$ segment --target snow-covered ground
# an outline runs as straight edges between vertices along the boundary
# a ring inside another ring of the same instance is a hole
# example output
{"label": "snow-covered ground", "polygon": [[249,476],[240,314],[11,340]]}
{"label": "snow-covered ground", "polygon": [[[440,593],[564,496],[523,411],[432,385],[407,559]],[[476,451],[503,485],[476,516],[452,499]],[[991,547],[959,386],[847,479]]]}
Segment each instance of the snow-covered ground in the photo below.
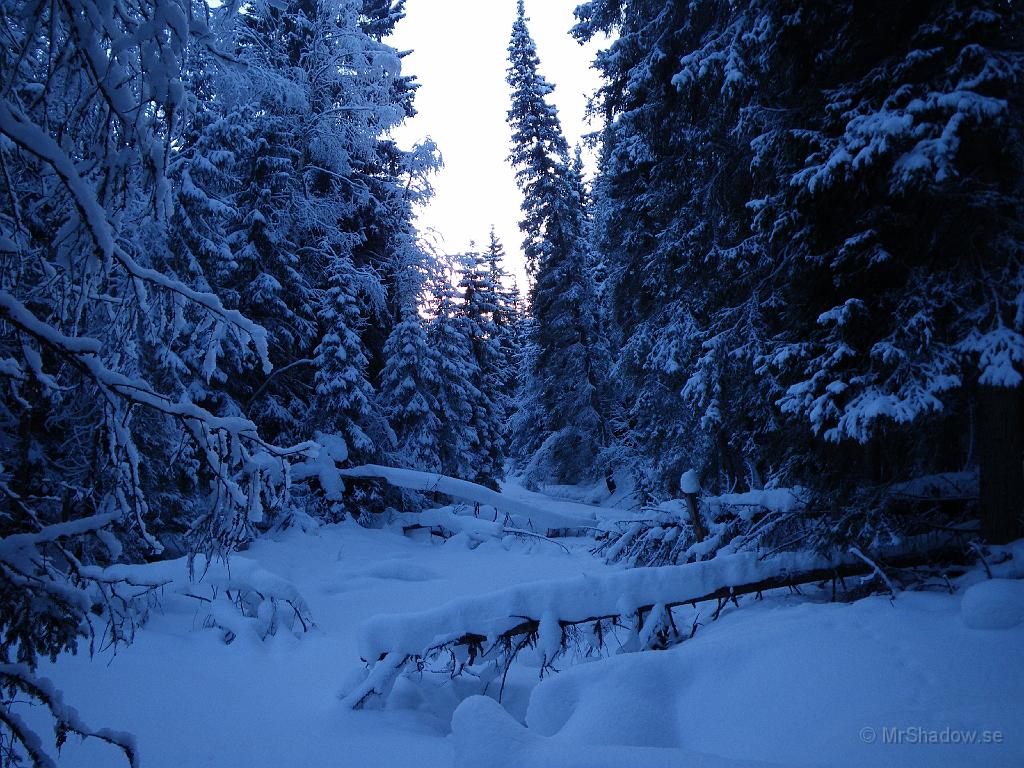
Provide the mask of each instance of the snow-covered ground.
{"label": "snow-covered ground", "polygon": [[[40,671],[56,682],[89,723],[131,731],[137,735],[144,766],[242,768],[349,766],[663,766],[813,765],[846,766],[1024,766],[1024,599],[1020,582],[989,582],[960,593],[908,593],[839,605],[785,594],[745,601],[672,650],[616,655],[568,669],[539,681],[528,660],[512,669],[501,705],[476,695],[482,687],[471,678],[400,681],[383,711],[348,711],[339,700],[361,668],[356,642],[358,624],[380,613],[419,612],[456,598],[478,595],[527,582],[607,573],[611,568],[587,553],[585,540],[569,541],[570,554],[545,541],[487,540],[472,549],[464,533],[446,541],[343,524],[262,541],[238,557],[296,585],[316,621],[316,629],[298,637],[285,629],[264,641],[243,628],[229,645],[220,630],[203,628],[207,603],[169,593],[131,646],[115,655],[66,657]],[[64,747],[61,765],[94,767],[119,764],[120,757],[101,745],[72,742]],[[597,515],[576,502],[557,501],[558,513],[583,516]],[[516,491],[521,501],[553,503],[539,495]]]}

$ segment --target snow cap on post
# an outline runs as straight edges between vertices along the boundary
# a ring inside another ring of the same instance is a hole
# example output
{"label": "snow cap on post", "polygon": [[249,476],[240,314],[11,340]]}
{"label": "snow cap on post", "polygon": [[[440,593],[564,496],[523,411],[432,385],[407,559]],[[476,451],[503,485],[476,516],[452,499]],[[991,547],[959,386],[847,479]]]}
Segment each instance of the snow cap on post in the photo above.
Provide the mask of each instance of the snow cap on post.
{"label": "snow cap on post", "polygon": [[688,495],[695,495],[699,493],[701,489],[699,479],[697,474],[692,468],[683,473],[680,478],[680,488],[683,494]]}

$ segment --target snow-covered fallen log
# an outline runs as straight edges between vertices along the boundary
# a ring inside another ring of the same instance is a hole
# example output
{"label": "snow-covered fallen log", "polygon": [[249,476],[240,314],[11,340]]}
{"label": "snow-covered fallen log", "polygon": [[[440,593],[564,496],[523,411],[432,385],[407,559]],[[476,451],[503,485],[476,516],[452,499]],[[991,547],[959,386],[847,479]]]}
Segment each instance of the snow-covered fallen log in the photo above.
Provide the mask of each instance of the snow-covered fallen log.
{"label": "snow-covered fallen log", "polygon": [[[854,553],[833,559],[810,553],[788,553],[764,560],[752,553],[738,553],[684,565],[633,569],[598,577],[584,576],[560,582],[528,583],[477,597],[460,599],[421,613],[377,616],[364,623],[359,630],[359,653],[370,667],[367,677],[350,691],[343,701],[355,709],[385,698],[407,665],[419,669],[441,658],[452,676],[480,663],[493,662],[507,669],[520,650],[534,646],[542,657],[541,670],[547,669],[573,642],[588,645],[587,653],[601,650],[609,633],[624,626],[634,638],[626,647],[637,650],[683,639],[672,617],[672,608],[717,600],[716,616],[725,603],[742,595],[818,582],[839,581],[859,574],[874,577],[880,572],[879,562]],[[883,562],[886,568],[912,567],[928,563],[931,557],[945,562],[961,558],[959,550],[947,549],[932,552],[894,553]]]}
{"label": "snow-covered fallen log", "polygon": [[459,535],[465,536],[472,546],[486,541],[510,537],[528,541],[542,541],[560,548],[568,554],[568,549],[554,538],[550,538],[534,531],[508,526],[498,518],[498,512],[494,509],[494,517],[490,520],[486,519],[490,512],[483,508],[479,516],[469,513],[468,508],[460,505],[415,512],[409,512],[398,514],[398,521],[406,532],[418,529],[427,529],[434,535],[447,539]]}
{"label": "snow-covered fallen log", "polygon": [[545,533],[597,524],[594,515],[576,517],[564,514],[517,500],[485,487],[468,481],[433,473],[374,465],[364,465],[337,470],[341,478],[382,480],[396,487],[427,493],[438,493],[463,501],[494,507],[503,515],[508,517],[517,527]]}
{"label": "snow-covered fallen log", "polygon": [[407,512],[399,515],[398,520],[406,531],[416,528],[427,528],[446,538],[459,534],[465,534],[471,541],[480,542],[490,539],[500,538],[504,535],[505,527],[501,521],[484,519],[468,514],[458,514],[452,507],[425,510],[421,512]]}
{"label": "snow-covered fallen log", "polygon": [[656,604],[683,604],[697,598],[704,599],[723,588],[819,569],[830,569],[833,564],[827,559],[809,554],[793,554],[764,562],[751,552],[688,565],[633,569],[596,577],[586,575],[560,582],[528,583],[478,597],[455,600],[437,608],[414,614],[380,615],[364,623],[359,632],[359,653],[364,660],[372,661],[393,650],[414,655],[457,638],[472,636],[493,640],[532,621],[538,624],[543,616],[555,616],[560,623],[579,623],[605,617],[635,614],[638,609]]}

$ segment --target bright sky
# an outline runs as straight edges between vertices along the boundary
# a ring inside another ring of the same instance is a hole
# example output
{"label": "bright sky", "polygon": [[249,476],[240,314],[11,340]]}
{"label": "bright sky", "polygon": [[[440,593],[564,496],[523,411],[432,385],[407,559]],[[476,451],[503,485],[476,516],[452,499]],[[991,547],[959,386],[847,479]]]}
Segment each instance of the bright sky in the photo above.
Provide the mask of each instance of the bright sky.
{"label": "bright sky", "polygon": [[[505,246],[509,271],[515,274],[521,290],[525,291],[526,281],[518,226],[521,198],[507,159],[511,133],[505,121],[510,101],[506,77],[508,43],[516,11],[516,0],[408,0],[405,17],[387,42],[401,50],[414,50],[403,62],[403,70],[417,76],[421,84],[416,98],[417,116],[394,134],[402,145],[408,146],[429,136],[438,144],[446,165],[434,179],[436,195],[431,204],[420,211],[418,224],[422,234],[444,253],[467,251],[471,239],[484,248],[492,223]],[[583,123],[587,96],[598,86],[598,76],[589,66],[598,48],[597,43],[582,47],[567,33],[574,23],[573,11],[580,0],[525,0],[530,30],[537,45],[542,74],[557,87],[553,95],[570,146],[594,128]]]}

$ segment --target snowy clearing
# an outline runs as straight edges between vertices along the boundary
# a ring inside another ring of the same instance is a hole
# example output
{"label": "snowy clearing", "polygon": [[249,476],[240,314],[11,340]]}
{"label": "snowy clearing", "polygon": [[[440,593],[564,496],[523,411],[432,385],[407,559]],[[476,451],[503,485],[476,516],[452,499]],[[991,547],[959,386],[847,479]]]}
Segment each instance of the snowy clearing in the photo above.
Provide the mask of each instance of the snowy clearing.
{"label": "snowy clearing", "polygon": [[[0,768],[375,766],[975,766],[1024,765],[1024,41],[1024,3],[1004,0],[663,2],[536,0],[470,5],[453,0],[4,0],[0,21],[0,647]],[[472,157],[471,205],[453,204],[451,178],[460,149]],[[571,91],[591,125],[563,125]],[[589,60],[587,94],[565,65]]]}
{"label": "snowy clearing", "polygon": [[[612,655],[538,678],[539,657],[511,669],[500,706],[494,681],[415,675],[399,680],[383,711],[352,712],[339,698],[363,673],[357,629],[366,621],[390,623],[389,615],[444,609],[445,604],[544,581],[636,573],[607,566],[586,551],[586,540],[567,540],[571,554],[539,541],[473,540],[462,533],[446,541],[344,523],[309,533],[292,531],[276,541],[262,540],[238,558],[237,580],[244,572],[307,604],[316,626],[308,632],[280,632],[261,641],[259,631],[239,631],[228,645],[220,628],[206,628],[209,607],[174,591],[167,592],[132,646],[111,654],[68,656],[43,669],[89,723],[111,724],[136,735],[144,766],[400,766],[621,766],[658,764],[688,766],[790,765],[1011,766],[1024,762],[1024,738],[1021,733],[1024,625],[1007,617],[1021,609],[1020,581],[988,581],[975,570],[963,579],[975,585],[959,593],[902,593],[894,600],[875,596],[851,604],[828,603],[825,595],[770,594],[762,601],[745,600],[710,623],[706,608],[696,636],[669,650]],[[63,749],[62,766],[112,765],[117,757],[104,745],[71,741]],[[1002,744],[907,743],[907,734],[943,733],[959,739],[1001,733]],[[903,729],[903,744],[884,743],[893,733],[882,729]],[[1006,570],[995,575],[1017,578],[1024,574]]]}

